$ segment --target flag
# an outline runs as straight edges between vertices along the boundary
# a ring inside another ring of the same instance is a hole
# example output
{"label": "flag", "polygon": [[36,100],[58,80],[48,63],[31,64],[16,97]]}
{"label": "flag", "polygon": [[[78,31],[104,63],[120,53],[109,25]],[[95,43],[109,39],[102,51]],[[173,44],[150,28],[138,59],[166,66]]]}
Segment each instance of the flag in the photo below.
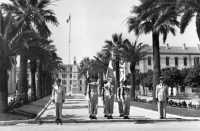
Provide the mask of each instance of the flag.
{"label": "flag", "polygon": [[69,15],[68,19],[66,21],[68,24],[71,20],[71,15]]}
{"label": "flag", "polygon": [[112,60],[110,60],[109,63],[108,68],[106,74],[106,79],[108,80],[109,79],[113,79],[114,77],[113,67],[112,64]]}

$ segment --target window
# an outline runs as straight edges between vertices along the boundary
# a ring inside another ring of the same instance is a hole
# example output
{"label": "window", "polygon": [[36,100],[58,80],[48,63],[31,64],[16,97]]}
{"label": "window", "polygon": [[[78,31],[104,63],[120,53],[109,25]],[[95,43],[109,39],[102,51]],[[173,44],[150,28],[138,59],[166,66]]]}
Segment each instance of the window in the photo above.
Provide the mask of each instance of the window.
{"label": "window", "polygon": [[148,56],[148,65],[151,65],[151,56]]}
{"label": "window", "polygon": [[199,57],[194,57],[194,65],[199,65]]}
{"label": "window", "polygon": [[178,66],[178,57],[175,57],[175,66]]}
{"label": "window", "polygon": [[72,78],[72,74],[70,74],[70,78]]}
{"label": "window", "polygon": [[82,85],[82,80],[80,80],[80,85]]}
{"label": "window", "polygon": [[72,72],[72,67],[70,67],[70,72]]}
{"label": "window", "polygon": [[70,79],[70,84],[71,86],[72,82]]}
{"label": "window", "polygon": [[62,84],[65,85],[67,84],[66,80],[62,80]]}
{"label": "window", "polygon": [[81,85],[79,90],[82,91],[82,88]]}
{"label": "window", "polygon": [[67,74],[62,74],[62,78],[67,78]]}
{"label": "window", "polygon": [[166,57],[166,66],[169,66],[169,62],[170,58],[168,57]]}
{"label": "window", "polygon": [[184,57],[184,66],[187,66],[187,57]]}

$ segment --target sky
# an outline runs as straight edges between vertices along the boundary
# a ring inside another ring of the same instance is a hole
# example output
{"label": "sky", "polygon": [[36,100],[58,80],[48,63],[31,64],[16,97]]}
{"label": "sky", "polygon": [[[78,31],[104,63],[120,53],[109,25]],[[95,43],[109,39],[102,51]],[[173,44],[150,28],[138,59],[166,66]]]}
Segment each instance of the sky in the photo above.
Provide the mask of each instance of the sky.
{"label": "sky", "polygon": [[[58,55],[62,58],[64,63],[67,64],[69,60],[68,59],[68,52],[69,46],[68,41],[69,37],[68,36],[69,24],[67,24],[66,20],[71,13],[71,44],[70,49],[71,53],[71,63],[75,56],[79,63],[81,59],[87,56],[91,58],[96,55],[96,53],[100,51],[105,44],[105,40],[111,40],[112,33],[123,33],[124,38],[128,37],[132,41],[136,39],[133,33],[127,33],[127,27],[128,27],[126,23],[127,19],[131,14],[130,13],[131,8],[135,5],[138,4],[138,0],[58,0],[54,4],[50,6],[55,12],[57,17],[60,24],[56,27],[51,25],[48,26],[52,29],[52,34],[51,38],[56,46],[58,51]],[[168,36],[167,43],[174,46],[182,46],[184,42],[188,46],[196,46],[199,42],[196,32],[195,24],[193,19],[190,24],[186,31],[183,35],[179,33],[179,30],[177,30],[177,34],[175,37],[171,35]],[[150,33],[149,35],[141,35],[138,41],[148,44],[152,44]],[[0,2],[5,2],[8,0],[0,0]]]}

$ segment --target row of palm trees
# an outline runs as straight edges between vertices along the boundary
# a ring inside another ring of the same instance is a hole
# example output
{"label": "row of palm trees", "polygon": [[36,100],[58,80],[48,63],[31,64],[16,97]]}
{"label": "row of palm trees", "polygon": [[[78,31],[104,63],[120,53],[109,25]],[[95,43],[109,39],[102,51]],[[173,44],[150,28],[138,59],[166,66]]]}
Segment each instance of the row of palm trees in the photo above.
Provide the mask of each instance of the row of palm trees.
{"label": "row of palm trees", "polygon": [[[115,73],[115,90],[116,92],[116,88],[120,86],[120,65],[125,62],[130,64],[130,69],[132,77],[131,81],[132,89],[131,93],[132,99],[135,99],[135,79],[136,67],[136,63],[140,61],[146,54],[146,50],[147,45],[140,43],[136,41],[131,43],[128,39],[124,38],[123,38],[122,34],[118,34],[116,33],[112,35],[112,39],[111,40],[107,40],[106,39],[105,44],[100,52],[99,51],[95,57],[94,55],[94,59],[91,59],[87,57],[83,59],[80,63],[80,75],[84,74],[87,79],[88,75],[91,76],[97,74],[100,79],[101,90],[103,86],[103,80],[105,79],[105,75],[108,68],[109,61],[112,60],[113,66]],[[88,80],[85,84],[87,85]]]}
{"label": "row of palm trees", "polygon": [[[19,55],[20,57],[20,68],[18,88],[18,93],[17,100],[21,101],[22,103],[26,103],[28,100],[28,89],[27,70],[29,67],[31,74],[31,99],[35,100],[44,96],[50,93],[50,90],[52,78],[52,72],[56,69],[60,67],[61,59],[57,54],[55,46],[51,44],[53,41],[49,39],[51,32],[47,24],[51,23],[54,25],[59,25],[56,17],[54,11],[47,7],[52,4],[52,0],[10,0],[9,3],[2,3],[0,6],[0,60],[1,58],[0,65],[0,112],[5,112],[8,108],[8,72],[16,62],[15,61],[16,56]],[[38,73],[38,84],[35,80],[36,72]],[[38,87],[36,91],[36,85],[37,83],[39,88]],[[38,94],[38,96],[35,95]]]}
{"label": "row of palm trees", "polygon": [[[160,72],[160,53],[159,49],[160,41],[160,36],[162,36],[164,44],[166,42],[168,34],[176,35],[176,30],[180,29],[180,32],[183,33],[188,26],[192,18],[195,17],[196,19],[196,31],[200,40],[200,0],[139,0],[140,4],[132,8],[131,12],[131,16],[129,16],[127,21],[128,27],[128,32],[134,32],[137,37],[143,34],[147,34],[151,33],[152,37],[153,55],[153,96],[155,99],[155,87],[159,82]],[[135,42],[131,42],[127,39],[123,39],[121,34],[113,34],[112,40],[105,40],[106,45],[103,48],[97,55],[93,61],[96,60],[96,63],[99,63],[101,69],[102,68],[106,70],[94,70],[100,74],[105,73],[107,68],[108,62],[111,58],[112,54],[114,54],[114,68],[116,72],[116,87],[119,87],[119,83],[120,75],[119,71],[120,69],[119,65],[121,60],[124,61],[130,62],[130,69],[132,76],[132,97],[134,100],[135,94],[135,66],[138,61],[144,57],[145,53],[144,49],[146,45],[139,43]],[[81,62],[81,67],[87,66],[88,67],[83,69],[90,70],[94,68],[89,67],[95,64],[88,64],[90,59],[86,57],[87,61],[85,64],[85,59]]]}

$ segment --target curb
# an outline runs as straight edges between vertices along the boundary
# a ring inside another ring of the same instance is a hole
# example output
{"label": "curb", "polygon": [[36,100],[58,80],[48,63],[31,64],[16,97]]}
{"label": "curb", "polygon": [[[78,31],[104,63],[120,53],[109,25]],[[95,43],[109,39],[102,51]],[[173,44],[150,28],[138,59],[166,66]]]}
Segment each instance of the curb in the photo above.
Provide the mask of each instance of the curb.
{"label": "curb", "polygon": [[[151,119],[145,118],[147,119],[143,118],[145,119],[102,119],[92,120],[76,119],[64,120],[61,122],[66,123],[81,123],[85,124],[94,123],[117,123],[128,122],[132,122],[136,124],[154,123],[163,122],[183,122],[187,121],[189,122],[196,121],[200,121],[199,119],[183,119],[179,118],[171,119]],[[41,120],[29,119],[27,120],[21,120],[5,121],[0,121],[0,126],[10,126],[20,124],[52,124],[56,122],[53,120]]]}
{"label": "curb", "polygon": [[[151,123],[160,122],[177,122],[192,121],[200,121],[197,119],[125,119],[127,120],[121,119],[114,119],[110,120],[106,119],[97,120],[99,119],[95,120],[78,120],[73,119],[69,120],[64,120],[61,122],[66,123],[116,123],[114,122],[118,123],[117,122],[121,123],[122,122],[133,122],[137,124]],[[40,120],[36,122],[39,124],[48,123],[55,123],[55,121],[53,120]]]}

